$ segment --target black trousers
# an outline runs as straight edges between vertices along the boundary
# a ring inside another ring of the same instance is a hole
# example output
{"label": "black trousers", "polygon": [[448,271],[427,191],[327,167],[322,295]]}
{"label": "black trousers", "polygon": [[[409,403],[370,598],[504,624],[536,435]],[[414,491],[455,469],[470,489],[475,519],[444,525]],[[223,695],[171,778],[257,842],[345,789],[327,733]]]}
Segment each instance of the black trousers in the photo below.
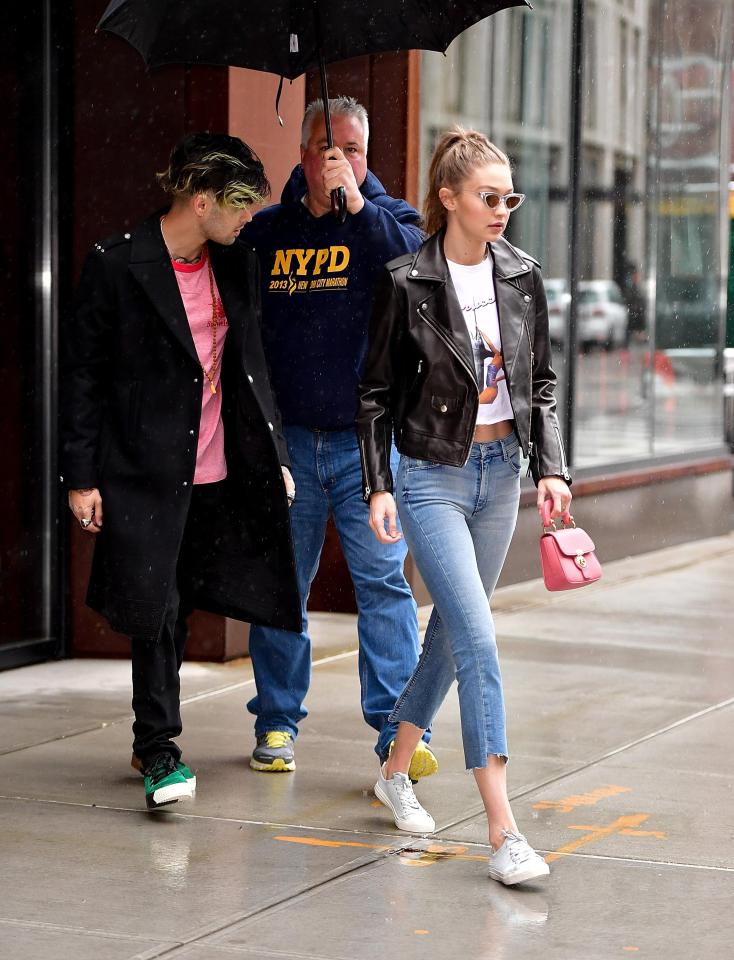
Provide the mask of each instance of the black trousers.
{"label": "black trousers", "polygon": [[183,660],[188,631],[187,620],[194,607],[193,597],[196,584],[197,566],[212,548],[208,531],[207,517],[223,507],[226,480],[218,483],[198,484],[194,486],[177,565],[176,581],[169,595],[161,631],[157,637],[132,637],[132,705],[135,716],[133,724],[133,751],[145,765],[157,754],[168,751],[178,761],[182,751],[174,741],[182,732],[179,671]]}

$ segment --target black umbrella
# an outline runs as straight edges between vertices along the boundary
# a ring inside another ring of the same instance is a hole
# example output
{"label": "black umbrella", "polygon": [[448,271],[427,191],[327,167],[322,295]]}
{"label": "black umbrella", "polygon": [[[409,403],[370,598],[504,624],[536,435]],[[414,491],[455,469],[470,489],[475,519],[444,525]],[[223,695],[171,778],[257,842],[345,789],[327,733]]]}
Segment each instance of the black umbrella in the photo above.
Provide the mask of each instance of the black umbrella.
{"label": "black umbrella", "polygon": [[[328,147],[333,146],[325,64],[366,54],[413,49],[445,51],[454,38],[469,26],[501,10],[515,6],[531,6],[529,0],[333,0],[267,0],[259,3],[235,0],[111,0],[97,27],[122,37],[138,50],[149,67],[180,63],[238,66],[276,74],[292,80],[307,70],[319,65]],[[332,208],[341,221],[346,215],[346,200],[343,188],[332,193]]]}

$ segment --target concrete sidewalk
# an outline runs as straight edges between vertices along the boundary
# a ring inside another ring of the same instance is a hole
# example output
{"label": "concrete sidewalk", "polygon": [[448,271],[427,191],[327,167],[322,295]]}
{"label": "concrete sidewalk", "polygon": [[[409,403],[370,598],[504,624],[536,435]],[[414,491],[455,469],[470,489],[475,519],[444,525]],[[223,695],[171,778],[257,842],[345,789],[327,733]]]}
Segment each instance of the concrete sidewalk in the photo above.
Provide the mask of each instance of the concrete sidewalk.
{"label": "concrete sidewalk", "polygon": [[226,665],[185,664],[183,672],[184,755],[200,779],[196,800],[152,814],[145,812],[141,778],[130,769],[129,663],[69,660],[0,673],[0,959],[7,960],[146,960],[150,958],[300,960],[454,960],[603,960],[626,957],[704,960],[732,957],[734,884],[734,535],[608,564],[601,584],[579,592],[550,596],[538,582],[499,590],[494,602],[507,696],[511,758],[509,780],[519,825],[552,864],[549,880],[511,891],[486,878],[486,826],[472,777],[464,771],[456,693],[452,689],[435,725],[434,744],[442,770],[417,788],[419,797],[437,820],[437,836],[426,841],[399,834],[371,791],[376,772],[371,735],[359,711],[355,619],[347,616],[315,616],[315,670],[294,774],[257,774],[248,769],[252,723],[243,706],[254,690],[249,661]]}

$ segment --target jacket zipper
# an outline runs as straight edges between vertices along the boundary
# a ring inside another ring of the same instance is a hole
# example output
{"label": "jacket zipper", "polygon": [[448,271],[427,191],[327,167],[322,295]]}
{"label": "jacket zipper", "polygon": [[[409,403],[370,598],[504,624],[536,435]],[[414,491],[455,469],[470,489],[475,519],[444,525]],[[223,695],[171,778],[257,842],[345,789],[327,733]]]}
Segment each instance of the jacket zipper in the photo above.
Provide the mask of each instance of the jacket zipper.
{"label": "jacket zipper", "polygon": [[[470,379],[476,390],[477,402],[479,397],[479,390],[476,380],[476,372],[468,365],[451,340],[441,328],[434,323],[431,319],[421,312],[420,308],[417,309],[418,314],[444,342],[465,369],[470,375]],[[471,448],[473,437],[473,430],[465,450],[464,458],[462,466],[465,466],[471,453]]]}
{"label": "jacket zipper", "polygon": [[365,500],[369,500],[371,493],[371,488],[369,484],[369,475],[367,469],[366,455],[364,449],[364,441],[361,435],[358,439],[358,443],[364,480],[364,490],[363,495]]}
{"label": "jacket zipper", "polygon": [[418,363],[416,372],[408,392],[411,393],[417,385],[422,369],[423,360],[421,358]]}
{"label": "jacket zipper", "polygon": [[528,462],[528,466],[526,476],[531,476],[532,472],[530,462],[532,455],[534,445],[532,439],[532,415],[533,383],[534,353],[530,339],[529,330],[526,323],[526,327],[530,348],[530,396],[528,434],[528,448],[527,452]]}
{"label": "jacket zipper", "polygon": [[527,336],[530,358],[529,376],[530,380],[530,393],[528,431],[528,459],[532,451],[532,444],[531,440],[532,428],[533,391],[534,354],[533,343],[530,334],[529,326],[527,320],[527,311],[523,318],[523,325]]}
{"label": "jacket zipper", "polygon": [[562,475],[567,481],[570,477],[567,466],[564,447],[558,425],[554,423],[554,427],[557,437],[561,459]]}

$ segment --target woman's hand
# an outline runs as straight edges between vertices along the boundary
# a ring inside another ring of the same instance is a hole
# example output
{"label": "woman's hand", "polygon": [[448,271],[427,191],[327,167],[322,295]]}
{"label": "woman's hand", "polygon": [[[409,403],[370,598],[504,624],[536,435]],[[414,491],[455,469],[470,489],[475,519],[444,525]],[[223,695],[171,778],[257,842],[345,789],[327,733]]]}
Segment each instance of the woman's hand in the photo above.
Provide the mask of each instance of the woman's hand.
{"label": "woman's hand", "polygon": [[82,489],[70,490],[68,497],[69,507],[85,532],[93,534],[99,533],[102,527],[103,515],[101,494],[97,488],[86,488]]}
{"label": "woman's hand", "polygon": [[551,518],[560,517],[569,507],[572,497],[571,492],[567,484],[561,477],[549,476],[541,479],[538,484],[537,495],[537,508],[542,519],[542,506],[545,500],[552,500]]}
{"label": "woman's hand", "polygon": [[397,514],[395,501],[391,493],[384,491],[379,491],[372,494],[369,501],[370,515],[369,524],[379,542],[386,544],[397,543],[403,536],[397,529]]}

